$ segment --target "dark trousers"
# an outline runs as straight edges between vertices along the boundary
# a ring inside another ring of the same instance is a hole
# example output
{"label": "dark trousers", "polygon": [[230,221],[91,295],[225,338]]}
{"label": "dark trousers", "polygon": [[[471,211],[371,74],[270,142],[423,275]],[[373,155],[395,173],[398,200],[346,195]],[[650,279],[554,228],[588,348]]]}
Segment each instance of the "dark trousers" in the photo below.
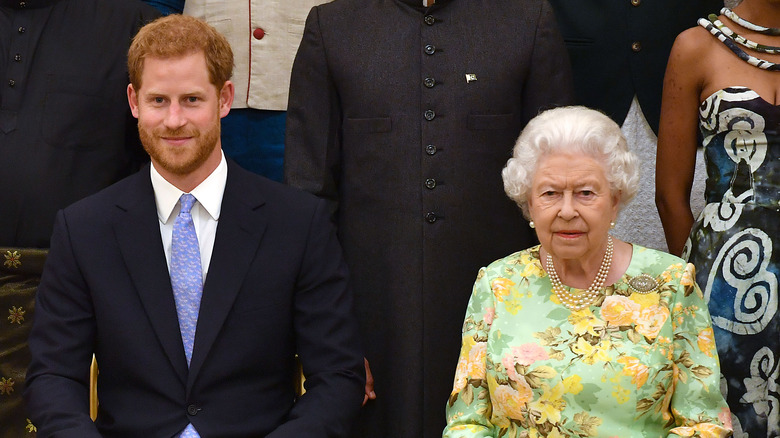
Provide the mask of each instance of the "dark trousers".
{"label": "dark trousers", "polygon": [[273,180],[281,182],[283,177],[284,142],[286,119],[286,111],[259,110],[246,108],[248,109],[232,109],[228,115],[221,121],[221,133],[222,147],[225,155],[233,159],[245,169]]}

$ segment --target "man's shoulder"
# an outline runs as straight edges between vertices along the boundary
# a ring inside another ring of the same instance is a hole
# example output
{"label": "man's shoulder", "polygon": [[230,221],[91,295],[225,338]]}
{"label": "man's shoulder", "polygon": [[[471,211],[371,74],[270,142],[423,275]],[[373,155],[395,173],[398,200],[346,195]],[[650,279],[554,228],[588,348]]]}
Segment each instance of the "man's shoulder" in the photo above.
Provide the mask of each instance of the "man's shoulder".
{"label": "man's shoulder", "polygon": [[[112,0],[89,0],[96,5],[109,11],[119,11],[126,14],[140,14],[158,16],[162,15],[156,8],[140,0],[124,0],[120,1]],[[81,2],[84,0],[77,0]]]}
{"label": "man's shoulder", "polygon": [[332,0],[334,1],[324,2],[314,7],[320,11],[325,11],[331,13],[334,11],[344,11],[357,10],[361,8],[370,10],[375,8],[374,3],[379,3],[374,0]]}
{"label": "man's shoulder", "polygon": [[306,207],[311,208],[321,201],[316,196],[302,190],[267,178],[244,169],[234,162],[228,159],[228,185],[225,190],[234,190],[238,191],[239,196],[243,195],[248,196],[256,196],[267,202],[283,208],[295,208]]}
{"label": "man's shoulder", "polygon": [[378,14],[385,14],[388,8],[397,8],[392,1],[364,0],[335,0],[323,3],[316,6],[311,9],[310,14],[316,17],[320,26],[339,25],[345,25],[350,22],[353,27],[355,24],[355,20],[366,20]]}
{"label": "man's shoulder", "polygon": [[[156,8],[139,0],[66,0],[60,2],[60,6],[78,11],[76,13],[81,15],[91,12],[96,17],[115,22],[118,20],[138,21],[142,24],[154,20],[162,15]],[[74,7],[76,3],[79,7]]]}
{"label": "man's shoulder", "polygon": [[[148,196],[154,197],[149,172],[149,167],[147,164],[139,171],[118,181],[111,185],[70,205],[64,209],[66,215],[94,216],[97,217],[105,214],[106,208],[115,205],[122,204],[129,201],[128,196],[144,196],[143,189],[148,190]],[[145,177],[147,184],[144,184]]]}

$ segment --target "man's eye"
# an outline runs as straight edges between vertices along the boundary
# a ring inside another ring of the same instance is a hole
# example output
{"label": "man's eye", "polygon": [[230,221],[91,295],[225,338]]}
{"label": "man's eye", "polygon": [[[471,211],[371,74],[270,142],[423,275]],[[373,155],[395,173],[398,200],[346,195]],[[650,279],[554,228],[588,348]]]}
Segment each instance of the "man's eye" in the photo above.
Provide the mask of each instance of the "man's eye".
{"label": "man's eye", "polygon": [[196,103],[199,99],[197,97],[191,96],[187,98],[187,101],[190,103]]}
{"label": "man's eye", "polygon": [[164,101],[165,100],[161,97],[155,97],[153,100],[154,103],[158,104],[162,104]]}

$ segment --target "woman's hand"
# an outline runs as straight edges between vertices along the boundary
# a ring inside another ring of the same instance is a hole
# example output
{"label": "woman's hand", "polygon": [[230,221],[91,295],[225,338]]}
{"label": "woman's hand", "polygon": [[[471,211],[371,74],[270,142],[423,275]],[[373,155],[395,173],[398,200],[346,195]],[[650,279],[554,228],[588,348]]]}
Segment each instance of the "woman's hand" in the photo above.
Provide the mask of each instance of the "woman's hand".
{"label": "woman's hand", "polygon": [[374,391],[374,380],[370,368],[368,360],[364,358],[366,374],[366,378],[365,391],[364,399],[362,405],[365,406],[369,400],[376,400],[376,394]]}

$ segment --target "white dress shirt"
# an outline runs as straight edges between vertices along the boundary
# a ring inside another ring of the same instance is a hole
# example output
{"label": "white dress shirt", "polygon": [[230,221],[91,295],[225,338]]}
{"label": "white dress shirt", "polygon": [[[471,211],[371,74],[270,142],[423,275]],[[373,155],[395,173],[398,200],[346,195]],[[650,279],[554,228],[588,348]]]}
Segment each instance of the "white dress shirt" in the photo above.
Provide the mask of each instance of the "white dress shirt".
{"label": "white dress shirt", "polygon": [[[197,200],[191,211],[200,249],[202,272],[202,278],[205,283],[212,254],[225,186],[227,178],[227,165],[223,152],[219,166],[200,184],[190,192]],[[181,209],[179,199],[184,192],[179,189],[163,178],[152,164],[150,174],[154,192],[161,235],[168,268],[170,269],[173,225]]]}

